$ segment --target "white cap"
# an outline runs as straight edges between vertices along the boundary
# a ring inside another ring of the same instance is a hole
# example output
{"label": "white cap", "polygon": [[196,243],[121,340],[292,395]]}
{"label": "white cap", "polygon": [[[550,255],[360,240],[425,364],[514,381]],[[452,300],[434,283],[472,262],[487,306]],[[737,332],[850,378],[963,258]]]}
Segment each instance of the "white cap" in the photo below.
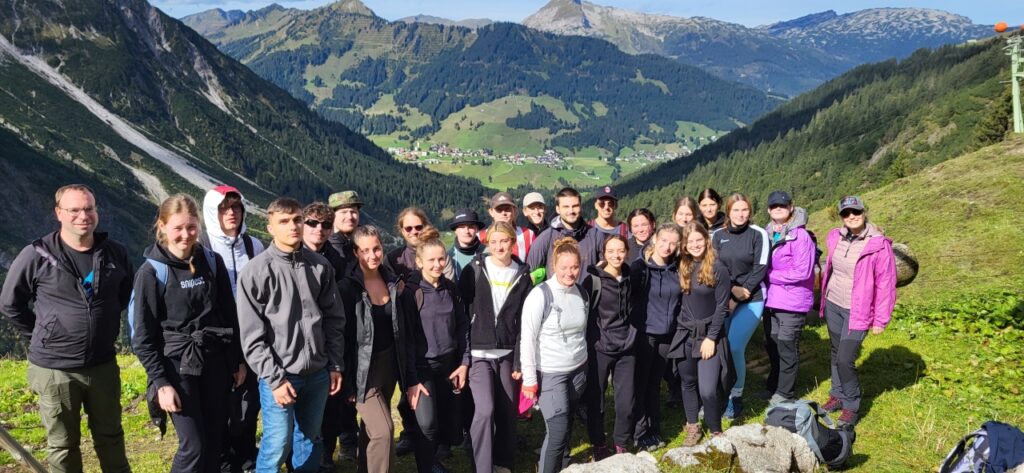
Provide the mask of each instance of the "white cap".
{"label": "white cap", "polygon": [[538,192],[530,192],[524,196],[523,203],[524,208],[536,203],[539,203],[546,206],[543,196]]}

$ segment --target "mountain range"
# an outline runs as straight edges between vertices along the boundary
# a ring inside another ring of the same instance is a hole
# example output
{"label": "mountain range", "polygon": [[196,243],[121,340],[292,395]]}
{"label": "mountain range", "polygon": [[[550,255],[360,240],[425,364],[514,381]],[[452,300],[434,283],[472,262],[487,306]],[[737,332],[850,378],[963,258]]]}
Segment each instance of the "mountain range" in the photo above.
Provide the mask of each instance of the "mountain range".
{"label": "mountain range", "polygon": [[[15,250],[54,227],[52,193],[60,184],[83,182],[95,188],[102,214],[102,226],[136,251],[153,240],[147,229],[153,221],[156,203],[171,193],[184,192],[199,197],[213,185],[226,182],[238,187],[257,208],[283,194],[307,203],[341,189],[356,189],[364,200],[367,220],[387,227],[401,208],[413,204],[424,207],[435,220],[451,214],[455,207],[475,203],[488,192],[475,181],[445,176],[400,163],[364,137],[335,122],[325,120],[297,100],[221,52],[195,32],[141,0],[32,1],[0,0],[0,115],[0,183],[19,203],[0,207],[0,263],[8,262]],[[255,231],[260,214],[256,210],[252,223]]]}
{"label": "mountain range", "polygon": [[[247,13],[212,11],[186,17],[182,21],[205,36],[222,50],[302,100],[324,116],[371,136],[379,143],[403,142],[407,146],[418,139],[475,148],[486,148],[511,153],[541,153],[546,148],[558,148],[570,155],[588,148],[600,148],[605,155],[618,156],[622,150],[678,143],[697,125],[725,131],[750,122],[775,107],[779,101],[754,88],[718,78],[698,68],[656,55],[628,55],[606,41],[548,34],[511,23],[495,23],[475,29],[423,23],[390,22],[371,13],[359,0],[345,0],[312,10],[291,9],[275,5]],[[510,126],[508,121],[533,110],[532,102],[541,108],[520,127]],[[472,112],[484,105],[501,111],[479,118]],[[237,18],[227,24],[223,18]]]}
{"label": "mountain range", "polygon": [[775,24],[753,28],[705,17],[686,18],[644,13],[604,6],[581,0],[551,0],[548,4],[524,20],[523,24],[532,28],[559,34],[595,37],[610,41],[624,51],[634,54],[660,54],[704,69],[721,77],[749,84],[772,93],[793,96],[808,90],[857,65],[894,58],[901,58],[922,47],[933,47],[991,36],[991,27],[975,24],[966,17],[938,10],[915,8],[878,8],[839,14],[831,10]]}

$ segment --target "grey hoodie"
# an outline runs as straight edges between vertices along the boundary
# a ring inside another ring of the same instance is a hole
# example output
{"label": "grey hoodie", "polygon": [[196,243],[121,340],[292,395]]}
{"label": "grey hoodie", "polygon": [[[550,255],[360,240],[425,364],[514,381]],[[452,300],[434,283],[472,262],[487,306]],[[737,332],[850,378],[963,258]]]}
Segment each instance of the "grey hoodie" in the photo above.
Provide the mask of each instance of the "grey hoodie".
{"label": "grey hoodie", "polygon": [[242,349],[246,360],[256,374],[274,390],[281,385],[286,375],[306,375],[326,367],[332,371],[342,372],[344,364],[344,329],[346,317],[334,277],[334,270],[326,258],[303,247],[298,251],[287,254],[272,243],[265,251],[253,258],[238,275],[237,306]]}
{"label": "grey hoodie", "polygon": [[581,270],[576,282],[581,282],[586,276],[585,268],[597,263],[600,259],[599,254],[599,247],[603,237],[599,235],[598,231],[581,219],[579,228],[574,229],[566,226],[558,216],[551,220],[551,226],[542,232],[531,245],[526,262],[532,271],[545,266],[548,278],[554,274],[554,261],[553,257],[554,243],[558,240],[565,237],[572,237],[578,242],[581,259]]}

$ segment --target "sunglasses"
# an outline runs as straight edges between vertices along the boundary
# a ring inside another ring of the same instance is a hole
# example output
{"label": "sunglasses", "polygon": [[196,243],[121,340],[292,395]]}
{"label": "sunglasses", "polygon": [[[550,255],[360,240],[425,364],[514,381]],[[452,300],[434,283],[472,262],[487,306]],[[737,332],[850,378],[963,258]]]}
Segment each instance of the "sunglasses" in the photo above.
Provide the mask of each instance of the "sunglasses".
{"label": "sunglasses", "polygon": [[851,215],[859,216],[863,214],[863,210],[851,209],[847,209],[840,212],[840,216],[843,218],[847,218]]}
{"label": "sunglasses", "polygon": [[600,207],[616,208],[617,206],[617,202],[613,200],[598,200],[596,204]]}
{"label": "sunglasses", "polygon": [[313,228],[319,227],[323,228],[327,228],[332,226],[333,222],[327,221],[321,221],[310,219],[304,222],[306,226]]}
{"label": "sunglasses", "polygon": [[789,205],[783,204],[774,204],[769,206],[769,209],[772,210],[779,208],[789,208]]}
{"label": "sunglasses", "polygon": [[408,226],[404,226],[403,229],[406,233],[411,233],[414,231],[422,231],[424,227],[424,225],[420,224],[418,225]]}

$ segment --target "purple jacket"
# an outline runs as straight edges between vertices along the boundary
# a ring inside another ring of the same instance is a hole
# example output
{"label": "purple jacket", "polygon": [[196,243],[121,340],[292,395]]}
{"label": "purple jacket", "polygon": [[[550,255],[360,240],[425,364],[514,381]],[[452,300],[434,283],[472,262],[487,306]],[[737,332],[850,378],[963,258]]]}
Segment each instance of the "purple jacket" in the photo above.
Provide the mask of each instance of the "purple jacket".
{"label": "purple jacket", "polygon": [[[806,212],[801,208],[797,208],[792,221],[783,228],[783,235],[778,242],[773,242],[770,264],[766,279],[768,286],[766,298],[766,307],[788,312],[805,313],[812,309],[814,298],[814,269],[817,257],[815,244],[804,227],[806,223]],[[765,228],[771,238],[773,234],[773,225],[769,224]]]}
{"label": "purple jacket", "polygon": [[[867,330],[874,327],[885,328],[891,319],[896,297],[896,269],[891,240],[882,235],[878,230],[872,226],[869,230],[868,241],[855,266],[851,302],[849,330]],[[837,245],[841,238],[841,228],[833,228],[827,236],[828,255],[822,278],[821,293],[824,297],[827,292],[828,284],[832,268],[832,256]],[[824,310],[826,303],[821,303],[820,317],[824,318]]]}

